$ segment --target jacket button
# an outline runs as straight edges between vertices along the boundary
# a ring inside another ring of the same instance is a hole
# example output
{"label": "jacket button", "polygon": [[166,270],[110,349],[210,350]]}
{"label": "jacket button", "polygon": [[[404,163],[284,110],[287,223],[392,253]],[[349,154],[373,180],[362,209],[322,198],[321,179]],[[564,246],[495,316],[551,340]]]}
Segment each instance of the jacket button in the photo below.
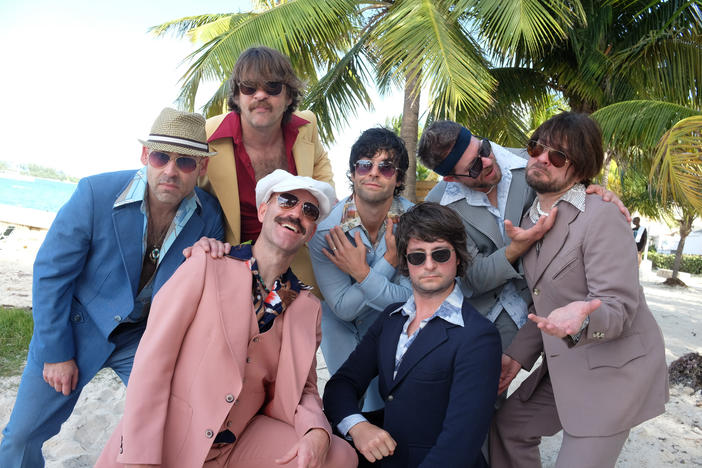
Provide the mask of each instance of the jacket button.
{"label": "jacket button", "polygon": [[72,320],[75,322],[79,322],[81,317],[79,314],[75,314],[74,316],[73,314]]}
{"label": "jacket button", "polygon": [[115,315],[114,318],[114,320],[120,322],[122,319],[123,318],[119,315]]}
{"label": "jacket button", "polygon": [[246,363],[250,363],[251,362],[251,358],[249,357],[246,358]]}
{"label": "jacket button", "polygon": [[254,337],[252,341],[255,343],[257,343],[259,341],[259,337]]}
{"label": "jacket button", "polygon": [[212,438],[214,436],[214,432],[210,429],[207,429],[205,432],[205,436],[208,438]]}
{"label": "jacket button", "polygon": [[540,290],[538,288],[534,288],[533,291],[533,295],[538,296],[540,294]]}
{"label": "jacket button", "polygon": [[388,401],[392,401],[394,400],[394,396],[393,395],[389,395],[387,398]]}
{"label": "jacket button", "polygon": [[234,396],[231,394],[227,394],[225,398],[225,401],[228,403],[232,403],[234,400]]}

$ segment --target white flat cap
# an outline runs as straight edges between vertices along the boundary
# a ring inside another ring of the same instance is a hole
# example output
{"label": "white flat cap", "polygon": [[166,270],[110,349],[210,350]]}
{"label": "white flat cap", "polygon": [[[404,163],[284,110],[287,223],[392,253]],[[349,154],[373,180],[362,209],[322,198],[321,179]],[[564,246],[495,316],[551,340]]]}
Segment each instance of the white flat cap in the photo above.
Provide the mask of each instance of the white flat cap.
{"label": "white flat cap", "polygon": [[328,215],[336,200],[334,188],[330,184],[304,176],[295,176],[284,170],[280,169],[276,169],[275,171],[259,180],[256,186],[256,201],[257,207],[269,200],[271,194],[276,193],[288,192],[296,190],[306,190],[316,198],[319,206],[320,214],[317,223],[324,219]]}

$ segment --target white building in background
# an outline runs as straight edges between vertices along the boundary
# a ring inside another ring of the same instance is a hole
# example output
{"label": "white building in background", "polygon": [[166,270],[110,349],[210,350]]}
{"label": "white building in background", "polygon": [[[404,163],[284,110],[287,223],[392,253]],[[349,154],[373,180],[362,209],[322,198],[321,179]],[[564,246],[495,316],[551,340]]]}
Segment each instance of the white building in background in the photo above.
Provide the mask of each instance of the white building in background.
{"label": "white building in background", "polygon": [[[697,229],[690,233],[686,239],[683,251],[683,255],[702,255],[702,229]],[[660,253],[675,253],[680,239],[679,235],[672,235],[659,236],[656,240],[656,250]]]}

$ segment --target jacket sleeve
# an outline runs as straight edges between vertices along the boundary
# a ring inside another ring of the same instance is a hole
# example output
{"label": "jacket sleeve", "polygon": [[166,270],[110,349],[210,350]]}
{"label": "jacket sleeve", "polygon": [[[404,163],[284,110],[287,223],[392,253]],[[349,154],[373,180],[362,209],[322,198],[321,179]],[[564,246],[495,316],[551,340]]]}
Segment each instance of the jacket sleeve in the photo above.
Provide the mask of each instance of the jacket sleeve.
{"label": "jacket sleeve", "polygon": [[450,389],[449,401],[441,432],[435,444],[421,463],[419,467],[473,466],[481,455],[481,447],[486,436],[494,410],[494,403],[496,399],[500,369],[501,348],[499,334],[493,325],[481,327],[479,334],[463,340],[455,355],[455,367]]}
{"label": "jacket sleeve", "polygon": [[89,179],[83,179],[79,183],[75,191],[67,203],[60,209],[37,254],[33,269],[33,280],[32,297],[34,325],[32,348],[38,361],[46,363],[62,362],[75,358],[75,347],[70,320],[71,309],[76,280],[83,271],[88,256],[93,235],[94,215],[94,196],[92,187]]}
{"label": "jacket sleeve", "polygon": [[148,319],[147,326],[136,353],[127,391],[124,414],[122,422],[122,444],[123,452],[118,457],[117,462],[125,464],[161,464],[165,425],[171,389],[171,384],[177,358],[186,333],[195,316],[206,281],[206,255],[201,248],[194,248],[191,257],[182,264],[155,297]]}
{"label": "jacket sleeve", "polygon": [[472,291],[472,296],[476,296],[501,286],[513,279],[522,279],[522,273],[516,269],[507,259],[505,253],[506,247],[502,247],[491,253],[481,253],[469,234],[467,237],[467,248],[471,258],[471,262],[464,275],[461,279],[462,286],[468,291]]}
{"label": "jacket sleeve", "polygon": [[342,320],[347,321],[355,320],[366,307],[381,311],[391,304],[407,300],[411,293],[409,282],[404,276],[399,284],[391,281],[397,270],[383,258],[379,259],[370,269],[365,279],[359,283],[332,263],[322,252],[322,248],[328,248],[325,236],[328,230],[317,232],[309,242],[310,254],[315,277],[321,292],[332,312]]}

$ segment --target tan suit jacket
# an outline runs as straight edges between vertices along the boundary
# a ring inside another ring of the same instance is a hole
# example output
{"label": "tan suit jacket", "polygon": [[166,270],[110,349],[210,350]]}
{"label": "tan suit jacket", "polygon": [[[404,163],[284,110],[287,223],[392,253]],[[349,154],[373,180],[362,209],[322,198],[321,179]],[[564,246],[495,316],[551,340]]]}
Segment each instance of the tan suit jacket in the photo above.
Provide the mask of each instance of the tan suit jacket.
{"label": "tan suit jacket", "polygon": [[[647,305],[639,282],[635,247],[629,226],[615,204],[603,202],[599,196],[587,195],[585,213],[565,202],[559,202],[557,218],[553,227],[545,236],[539,250],[532,248],[523,258],[526,279],[531,290],[537,315],[546,316],[554,309],[574,301],[600,299],[603,305],[591,314],[589,324],[578,344],[570,348],[566,341],[543,333],[530,321],[520,330],[512,344],[505,352],[522,364],[524,368],[530,369],[543,351],[547,362],[523,382],[516,394],[524,401],[528,399],[544,376],[549,372],[560,422],[567,432],[575,436],[608,436],[628,429],[663,412],[668,396],[668,383],[663,336]],[[521,224],[526,228],[533,225],[527,214]]]}
{"label": "tan suit jacket", "polygon": [[[244,377],[249,339],[259,332],[251,299],[252,274],[244,262],[230,258],[215,260],[196,246],[191,256],[162,288],[155,299],[144,335],[137,351],[127,391],[124,416],[97,463],[97,467],[118,466],[125,463],[191,467],[202,466],[213,441],[223,422],[239,399]],[[274,391],[266,400],[261,413],[292,425],[300,438],[311,428],[321,428],[332,433],[323,412],[317,386],[315,353],[321,339],[319,299],[304,290],[277,320],[282,320],[282,337]]]}
{"label": "tan suit jacket", "polygon": [[[221,138],[208,143],[211,151],[216,151],[217,155],[211,158],[208,167],[207,175],[201,178],[198,185],[217,197],[223,209],[226,227],[225,240],[234,246],[241,242],[241,224],[238,185],[233,143],[231,138]],[[334,186],[331,164],[319,138],[316,116],[310,111],[299,111],[294,114],[310,122],[298,128],[299,132],[292,149],[298,175],[311,177],[317,180],[327,182]],[[292,269],[301,281],[314,287],[313,292],[320,296],[313,273],[307,246],[305,245],[298,253],[292,264]],[[206,128],[208,137],[216,131],[227,114],[224,114],[207,119]]]}

